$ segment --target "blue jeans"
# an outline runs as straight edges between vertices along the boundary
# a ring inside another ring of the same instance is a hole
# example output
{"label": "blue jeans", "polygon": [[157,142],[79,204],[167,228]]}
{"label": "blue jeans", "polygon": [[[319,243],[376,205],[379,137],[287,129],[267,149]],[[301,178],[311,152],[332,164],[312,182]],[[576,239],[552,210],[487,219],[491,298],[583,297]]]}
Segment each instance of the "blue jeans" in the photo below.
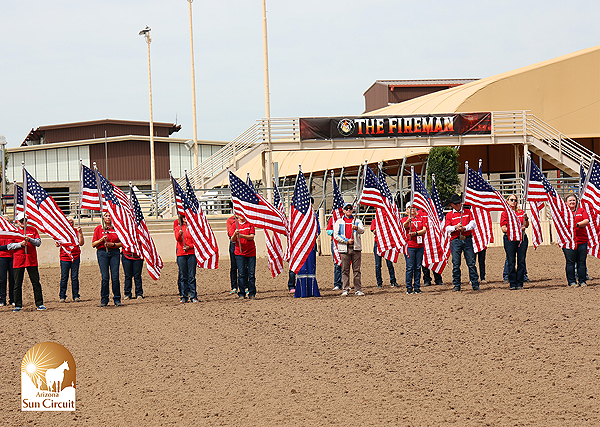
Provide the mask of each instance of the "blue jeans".
{"label": "blue jeans", "polygon": [[124,294],[131,298],[132,296],[132,278],[135,283],[135,296],[143,296],[142,277],[141,277],[143,265],[143,259],[135,260],[127,258],[122,253],[122,262],[124,274]]}
{"label": "blue jeans", "polygon": [[575,272],[575,266],[577,265],[577,277],[579,284],[586,282],[587,269],[586,265],[587,249],[587,243],[584,243],[577,246],[576,250],[567,249],[563,248],[563,252],[566,260],[566,275],[568,284],[577,283]]}
{"label": "blue jeans", "polygon": [[[382,256],[378,255],[377,251],[378,249],[377,244],[375,241],[373,252],[374,250],[375,264],[375,271],[377,286],[381,287],[383,283],[382,276]],[[393,262],[389,260],[385,259],[389,274],[390,278],[390,284],[394,286],[396,285],[396,280],[394,266]]]}
{"label": "blue jeans", "polygon": [[453,267],[452,273],[453,275],[453,283],[454,287],[460,287],[461,283],[461,255],[463,252],[469,271],[469,279],[473,287],[478,286],[479,284],[477,270],[475,264],[475,256],[472,241],[472,236],[467,236],[464,241],[457,237],[451,241],[451,247],[450,245]]}
{"label": "blue jeans", "polygon": [[197,260],[194,254],[177,256],[178,269],[182,279],[180,293],[181,298],[187,301],[189,295],[189,299],[197,299],[196,280],[196,272]]}
{"label": "blue jeans", "polygon": [[238,269],[239,279],[239,290],[238,295],[241,297],[245,297],[245,293],[244,289],[248,289],[249,297],[252,297],[256,295],[255,277],[256,257],[246,257],[242,255],[236,255],[236,262]]}
{"label": "blue jeans", "polygon": [[[508,275],[508,261],[506,258],[505,261],[503,273],[503,280],[507,281],[509,280]],[[528,274],[526,266],[526,261],[524,261],[524,269],[525,267],[524,275],[525,279],[523,280],[528,280]]]}
{"label": "blue jeans", "polygon": [[[525,275],[525,261],[528,244],[528,238],[524,233],[522,242],[509,240],[506,234],[504,236],[504,247],[506,255],[506,259],[505,264],[507,264],[508,270],[508,278],[511,288],[517,288],[523,286]],[[516,263],[516,270],[515,267],[515,261]]]}
{"label": "blue jeans", "polygon": [[235,243],[231,241],[229,246],[230,268],[230,281],[232,290],[238,288],[238,273],[235,255]]}
{"label": "blue jeans", "polygon": [[296,275],[293,270],[289,270],[288,275],[288,290],[295,289],[296,283]]}
{"label": "blue jeans", "polygon": [[[339,287],[341,290],[342,286],[342,266],[334,263],[334,287]],[[331,244],[331,249],[333,255],[333,249],[334,243],[332,239]]]}
{"label": "blue jeans", "polygon": [[72,298],[75,299],[80,297],[79,292],[79,278],[80,256],[78,258],[72,261],[66,261],[62,260],[60,261],[61,271],[61,275],[59,295],[59,299],[66,299],[68,285],[69,273],[70,273],[72,288]]}
{"label": "blue jeans", "polygon": [[9,304],[14,302],[14,288],[13,261],[13,257],[2,257],[0,260],[0,302],[7,303],[6,297],[7,295],[7,277],[8,279],[8,288]]}
{"label": "blue jeans", "polygon": [[107,252],[104,248],[97,250],[97,257],[101,275],[101,304],[108,304],[110,295],[109,288],[109,279],[112,283],[113,299],[115,303],[120,302],[121,298],[119,277],[120,255],[120,251],[116,249]]}
{"label": "blue jeans", "polygon": [[422,262],[424,253],[424,248],[414,248],[408,247],[408,257],[405,256],[406,262],[406,273],[405,277],[407,290],[412,290],[413,288],[416,290],[420,289],[421,267]]}

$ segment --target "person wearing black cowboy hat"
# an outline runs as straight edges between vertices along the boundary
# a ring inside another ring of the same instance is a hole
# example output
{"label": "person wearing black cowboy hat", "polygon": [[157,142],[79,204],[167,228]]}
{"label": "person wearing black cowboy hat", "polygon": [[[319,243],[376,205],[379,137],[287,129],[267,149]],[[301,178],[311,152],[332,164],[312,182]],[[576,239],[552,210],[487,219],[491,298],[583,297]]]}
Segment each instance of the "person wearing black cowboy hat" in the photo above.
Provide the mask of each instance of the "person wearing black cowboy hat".
{"label": "person wearing black cowboy hat", "polygon": [[473,290],[479,290],[479,279],[475,263],[475,257],[472,239],[472,230],[477,226],[470,209],[463,209],[462,201],[462,197],[454,193],[444,204],[452,206],[452,211],[446,214],[444,225],[444,229],[451,239],[451,251],[453,267],[453,279],[454,291],[461,291],[461,255],[463,252],[469,271],[469,277]]}

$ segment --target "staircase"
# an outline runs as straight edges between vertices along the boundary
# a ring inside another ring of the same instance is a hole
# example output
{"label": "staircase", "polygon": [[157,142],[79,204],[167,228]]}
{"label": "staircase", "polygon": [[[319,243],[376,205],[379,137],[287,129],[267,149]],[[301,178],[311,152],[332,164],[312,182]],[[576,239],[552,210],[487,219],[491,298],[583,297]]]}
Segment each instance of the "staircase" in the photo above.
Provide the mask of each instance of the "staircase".
{"label": "staircase", "polygon": [[[234,171],[253,160],[266,150],[279,151],[368,148],[373,149],[396,147],[404,148],[442,145],[452,146],[471,145],[520,144],[561,170],[572,176],[578,176],[581,164],[587,169],[594,158],[600,162],[599,156],[558,131],[527,111],[507,111],[503,112],[492,112],[492,126],[491,135],[475,135],[431,137],[381,138],[344,139],[325,141],[300,141],[299,118],[273,118],[260,120],[209,158],[205,159],[198,167],[187,173],[195,188],[210,189],[225,179],[228,167]],[[159,214],[165,217],[173,215],[175,202],[171,186],[159,193],[157,201]],[[184,184],[184,176],[178,182]]]}

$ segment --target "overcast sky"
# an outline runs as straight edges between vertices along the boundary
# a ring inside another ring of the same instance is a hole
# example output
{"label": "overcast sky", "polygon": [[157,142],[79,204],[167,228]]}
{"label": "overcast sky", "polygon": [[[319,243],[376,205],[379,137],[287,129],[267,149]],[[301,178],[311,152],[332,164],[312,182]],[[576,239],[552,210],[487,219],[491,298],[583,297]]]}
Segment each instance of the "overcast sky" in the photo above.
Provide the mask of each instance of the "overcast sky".
{"label": "overcast sky", "polygon": [[[472,78],[489,76],[600,44],[600,2],[585,0],[555,1],[417,1],[267,0],[271,109],[271,117],[356,115],[364,111],[364,92],[376,79]],[[154,121],[181,123],[182,130],[173,136],[192,138],[192,113],[188,2],[184,0],[112,0],[94,1],[0,0],[0,133],[6,136],[9,147],[19,146],[31,129],[37,126],[101,119],[149,120],[146,42],[137,33],[147,25],[152,29],[151,57]],[[199,139],[232,140],[264,115],[261,0],[194,1],[193,6],[194,41]]]}

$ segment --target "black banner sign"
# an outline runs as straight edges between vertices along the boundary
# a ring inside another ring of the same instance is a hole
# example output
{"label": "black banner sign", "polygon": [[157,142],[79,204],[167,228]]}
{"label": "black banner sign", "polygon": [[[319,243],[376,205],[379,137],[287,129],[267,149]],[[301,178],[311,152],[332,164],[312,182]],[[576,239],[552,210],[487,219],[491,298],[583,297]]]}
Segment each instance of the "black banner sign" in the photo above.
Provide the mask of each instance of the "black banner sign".
{"label": "black banner sign", "polygon": [[300,134],[301,140],[313,140],[379,138],[389,138],[423,136],[421,137],[435,136],[482,135],[491,134],[491,113],[460,113],[458,114],[442,114],[403,116],[374,116],[323,118],[300,118]]}

